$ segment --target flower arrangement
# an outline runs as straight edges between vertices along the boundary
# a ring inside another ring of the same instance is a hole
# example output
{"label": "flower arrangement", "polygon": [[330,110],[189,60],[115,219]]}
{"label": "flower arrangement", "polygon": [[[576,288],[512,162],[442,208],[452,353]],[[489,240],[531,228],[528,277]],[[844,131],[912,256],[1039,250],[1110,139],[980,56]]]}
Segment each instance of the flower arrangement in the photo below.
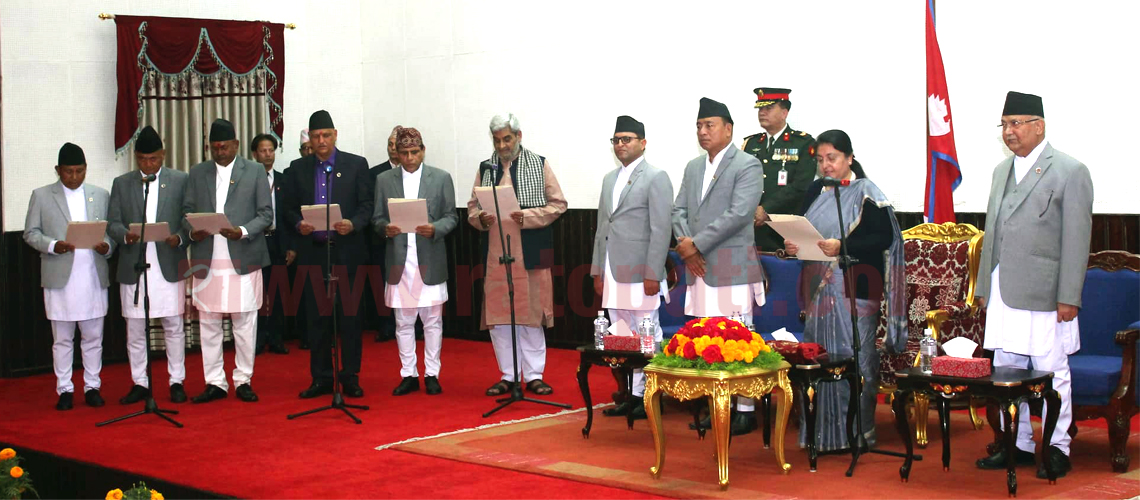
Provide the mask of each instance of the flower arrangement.
{"label": "flower arrangement", "polygon": [[708,370],[738,371],[750,368],[772,368],[782,361],[783,357],[766,344],[759,334],[752,332],[740,322],[722,317],[694,319],[688,322],[674,335],[663,351],[652,359],[651,363],[659,366]]}
{"label": "flower arrangement", "polygon": [[12,448],[4,448],[0,453],[0,498],[11,499],[20,499],[25,492],[30,491],[38,497],[38,494],[32,486],[30,475],[20,465],[22,460]]}
{"label": "flower arrangement", "polygon": [[138,482],[129,489],[125,491],[118,489],[109,490],[106,496],[106,500],[164,500],[163,495],[154,489],[149,489],[144,482]]}

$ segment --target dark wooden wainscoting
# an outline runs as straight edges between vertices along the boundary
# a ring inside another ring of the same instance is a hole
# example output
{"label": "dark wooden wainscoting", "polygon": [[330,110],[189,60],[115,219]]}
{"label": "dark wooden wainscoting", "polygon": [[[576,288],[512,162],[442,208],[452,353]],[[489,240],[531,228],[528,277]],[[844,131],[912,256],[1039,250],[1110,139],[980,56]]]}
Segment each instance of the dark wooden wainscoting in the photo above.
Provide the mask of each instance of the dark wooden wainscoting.
{"label": "dark wooden wainscoting", "polygon": [[[42,291],[39,286],[39,255],[23,242],[20,232],[4,233],[0,253],[0,376],[11,377],[51,371],[51,331],[44,312]],[[590,341],[592,321],[600,305],[600,297],[595,296],[589,274],[593,236],[596,229],[596,209],[571,209],[554,224],[554,240],[553,297],[556,315],[555,326],[547,331],[548,344],[553,347],[573,347]],[[453,269],[448,285],[450,298],[445,310],[444,330],[447,337],[481,340],[489,339],[486,331],[480,331],[480,313],[482,305],[482,265],[479,240],[482,234],[466,223],[466,210],[461,208],[459,228],[447,237],[449,266]],[[1140,215],[1097,214],[1093,219],[1091,251],[1116,250],[1140,253]],[[125,321],[121,318],[118,286],[111,286],[109,300],[110,306],[104,336],[104,356],[107,363],[126,361],[125,336]],[[985,213],[961,213],[958,220],[984,229]],[[907,228],[922,222],[921,213],[898,213],[900,227]],[[111,260],[113,277],[117,258]]]}

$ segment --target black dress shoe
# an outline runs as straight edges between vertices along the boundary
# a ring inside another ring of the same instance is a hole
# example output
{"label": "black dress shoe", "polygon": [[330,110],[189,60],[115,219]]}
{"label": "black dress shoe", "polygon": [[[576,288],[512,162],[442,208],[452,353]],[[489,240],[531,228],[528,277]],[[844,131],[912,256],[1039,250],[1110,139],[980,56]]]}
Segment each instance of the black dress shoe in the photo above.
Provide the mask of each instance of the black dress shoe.
{"label": "black dress shoe", "polygon": [[617,405],[612,408],[603,409],[603,415],[609,417],[626,416],[633,409],[634,405],[630,398]]}
{"label": "black dress shoe", "polygon": [[364,391],[358,383],[354,382],[348,383],[342,383],[342,387],[343,395],[349,397],[356,398],[360,398],[364,396]]}
{"label": "black dress shoe", "polygon": [[225,390],[213,385],[207,385],[204,391],[200,394],[194,397],[191,401],[196,404],[211,402],[212,401],[226,398],[228,394]]}
{"label": "black dress shoe", "polygon": [[[702,429],[706,430],[711,429],[711,416],[707,416],[697,424],[690,422],[689,425],[690,430],[695,430]],[[735,410],[732,411],[735,412]]]}
{"label": "black dress shoe", "polygon": [[120,398],[119,403],[122,405],[127,405],[139,402],[144,400],[150,396],[150,389],[136,384],[135,383],[125,397]]}
{"label": "black dress shoe", "polygon": [[55,408],[59,411],[65,411],[73,409],[73,392],[65,392],[60,394]]}
{"label": "black dress shoe", "polygon": [[252,389],[249,383],[240,385],[236,388],[235,392],[238,398],[239,399],[244,402],[258,402],[258,397]]}
{"label": "black dress shoe", "polygon": [[757,428],[757,422],[754,411],[738,411],[732,415],[730,433],[734,436],[744,435],[750,433]]}
{"label": "black dress shoe", "polygon": [[425,376],[424,380],[425,390],[426,394],[431,395],[439,395],[442,391],[441,385],[440,385],[436,376]]}
{"label": "black dress shoe", "polygon": [[[1050,445],[1048,449],[1049,452],[1047,460],[1055,472],[1057,478],[1065,477],[1072,467],[1069,457],[1054,446]],[[1040,479],[1048,479],[1048,475],[1044,466],[1045,462],[1038,466],[1036,476]]]}
{"label": "black dress shoe", "polygon": [[99,389],[90,389],[85,392],[85,401],[88,406],[95,407],[101,407],[105,405],[105,402],[100,393]]}
{"label": "black dress shoe", "polygon": [[310,348],[309,344],[307,340],[302,339],[299,343],[298,348],[302,350],[309,350]]}
{"label": "black dress shoe", "polygon": [[392,395],[397,396],[405,395],[419,390],[419,382],[417,377],[404,377],[398,386],[392,391]]}
{"label": "black dress shoe", "polygon": [[[981,469],[990,470],[1006,469],[1006,450],[1004,447],[988,457],[976,460],[976,466]],[[1017,449],[1015,452],[1014,460],[1015,466],[1031,466],[1035,465],[1035,455],[1032,453]]]}
{"label": "black dress shoe", "polygon": [[313,382],[310,386],[299,394],[299,398],[306,399],[314,398],[323,395],[333,394],[332,385],[317,382]]}
{"label": "black dress shoe", "polygon": [[282,355],[289,354],[289,349],[285,345],[281,344],[273,344],[268,347],[269,352],[276,354],[280,354]]}
{"label": "black dress shoe", "polygon": [[187,395],[182,384],[180,383],[177,383],[170,385],[170,398],[171,402],[176,403],[183,403],[187,401]]}
{"label": "black dress shoe", "polygon": [[630,416],[631,414],[633,420],[638,420],[647,419],[647,414],[643,402],[643,398],[635,398],[637,402],[630,411]]}

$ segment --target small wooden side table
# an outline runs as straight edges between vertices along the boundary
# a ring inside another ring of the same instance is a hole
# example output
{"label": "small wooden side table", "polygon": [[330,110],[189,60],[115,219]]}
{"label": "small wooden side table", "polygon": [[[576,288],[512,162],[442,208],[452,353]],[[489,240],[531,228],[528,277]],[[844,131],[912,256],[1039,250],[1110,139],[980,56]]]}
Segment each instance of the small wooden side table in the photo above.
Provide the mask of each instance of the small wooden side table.
{"label": "small wooden side table", "polygon": [[[582,431],[583,438],[588,438],[592,427],[593,414],[592,399],[590,394],[588,373],[592,365],[608,366],[620,370],[626,378],[627,382],[626,398],[631,397],[633,369],[646,367],[652,357],[639,351],[600,350],[591,344],[576,348],[580,353],[580,363],[576,373],[581,393],[585,403],[587,418],[586,424]],[[633,429],[633,416],[628,414],[626,417],[628,428]]]}
{"label": "small wooden side table", "polygon": [[755,368],[737,372],[671,368],[650,365],[644,368],[645,378],[644,403],[655,445],[656,463],[650,470],[654,478],[659,478],[665,460],[665,438],[661,414],[661,394],[667,394],[682,401],[686,401],[708,396],[713,434],[715,435],[719,485],[725,491],[729,485],[728,466],[728,452],[730,432],[730,410],[731,396],[736,395],[757,399],[776,391],[777,417],[774,448],[778,464],[784,473],[790,471],[791,465],[785,461],[783,440],[793,398],[793,394],[788,374],[790,365],[782,360],[774,369]]}

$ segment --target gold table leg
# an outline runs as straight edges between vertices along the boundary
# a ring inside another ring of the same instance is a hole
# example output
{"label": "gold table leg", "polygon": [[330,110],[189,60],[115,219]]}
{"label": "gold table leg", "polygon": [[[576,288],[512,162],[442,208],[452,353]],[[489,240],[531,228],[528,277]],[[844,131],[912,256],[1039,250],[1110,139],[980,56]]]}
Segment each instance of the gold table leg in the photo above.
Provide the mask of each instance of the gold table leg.
{"label": "gold table leg", "polygon": [[731,424],[730,420],[731,410],[731,392],[728,387],[728,382],[722,380],[714,383],[712,396],[710,400],[710,410],[712,429],[715,441],[718,472],[718,482],[722,490],[727,490],[729,482],[728,467],[728,453]]}
{"label": "gold table leg", "polygon": [[656,455],[655,465],[650,468],[651,475],[655,479],[659,479],[665,458],[665,437],[661,415],[661,408],[660,404],[661,396],[658,390],[657,373],[645,373],[645,391],[643,396],[645,408],[648,419],[648,423],[654,442]]}
{"label": "gold table leg", "polygon": [[791,465],[785,460],[784,449],[784,440],[786,428],[790,413],[791,406],[793,402],[793,394],[790,382],[786,375],[786,372],[781,372],[778,378],[778,382],[773,392],[779,391],[783,394],[777,394],[777,398],[773,398],[777,401],[777,412],[776,433],[775,437],[774,448],[778,464],[781,468],[782,472],[786,474],[790,471]]}

